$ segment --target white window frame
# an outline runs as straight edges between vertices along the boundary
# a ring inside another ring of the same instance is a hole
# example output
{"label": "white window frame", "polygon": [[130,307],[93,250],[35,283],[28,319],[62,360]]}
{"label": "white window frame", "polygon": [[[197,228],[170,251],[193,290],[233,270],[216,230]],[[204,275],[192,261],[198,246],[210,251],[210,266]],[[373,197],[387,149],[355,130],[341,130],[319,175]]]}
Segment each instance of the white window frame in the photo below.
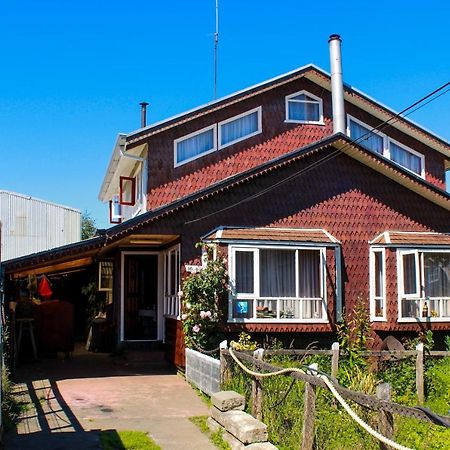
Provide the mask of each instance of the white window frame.
{"label": "white window frame", "polygon": [[[285,123],[292,123],[313,124],[324,125],[323,114],[323,100],[319,97],[305,90],[300,91],[292,94],[287,95],[285,98]],[[311,101],[303,100],[296,100],[292,98],[302,94],[306,95],[317,101],[319,105],[319,121],[306,121],[290,119],[289,116],[289,102],[304,103],[316,103]]]}
{"label": "white window frame", "polygon": [[[258,107],[227,119],[218,123],[218,146],[219,150],[259,134],[262,132],[262,106],[258,106]],[[221,143],[222,135],[222,126],[230,122],[234,121],[251,114],[258,112],[258,130],[247,135],[241,137],[222,145]]]}
{"label": "white window frame", "polygon": [[[369,275],[370,285],[370,320],[373,321],[379,322],[387,320],[386,315],[386,306],[387,302],[386,289],[386,259],[385,248],[379,247],[371,247],[369,255],[369,265],[370,271]],[[381,253],[382,257],[382,291],[383,295],[382,297],[376,296],[376,292],[375,279],[376,276],[375,271],[375,253]],[[382,300],[383,308],[383,316],[376,316],[376,300]]]}
{"label": "white window frame", "polygon": [[[326,247],[322,246],[283,245],[255,244],[254,246],[246,244],[230,244],[228,247],[229,275],[231,290],[230,288],[228,307],[228,323],[329,323],[327,311],[326,262]],[[279,317],[281,308],[277,307],[277,318],[269,319],[256,318],[256,302],[260,298],[260,264],[259,251],[262,249],[279,250],[288,250],[295,251],[296,298],[286,297],[263,297],[263,299],[272,300],[278,300],[289,299],[301,301],[303,299],[298,296],[298,251],[305,250],[314,250],[320,252],[320,291],[322,306],[322,318],[316,318],[304,319],[295,318],[291,319]],[[236,271],[235,263],[236,259],[235,255],[236,251],[246,251],[254,253],[254,294],[236,293],[235,287]],[[233,300],[238,300],[245,299],[253,300],[253,318],[233,318]]]}
{"label": "white window frame", "polygon": [[[363,127],[369,132],[373,133],[383,138],[383,154],[378,153],[368,149],[367,150],[373,153],[381,156],[389,160],[394,164],[406,170],[415,175],[425,179],[425,157],[424,155],[392,138],[381,132],[373,129],[375,127],[372,127],[353,116],[347,113],[347,129],[346,131],[348,136],[353,139],[350,132],[350,121],[353,121],[359,125]],[[419,174],[413,171],[407,167],[391,159],[390,144],[391,142],[405,150],[411,153],[420,158],[421,162],[421,173]],[[365,148],[363,144],[359,144]]]}
{"label": "white window frame", "polygon": [[111,200],[112,202],[111,220],[121,220],[122,218],[122,210],[123,206],[120,203],[120,195],[118,194],[114,194]]}
{"label": "white window frame", "polygon": [[[180,299],[178,294],[181,288],[181,248],[180,243],[167,249],[163,253],[163,263],[164,267],[163,286],[163,316],[180,320]],[[178,262],[177,272],[175,276],[176,285],[174,294],[170,294],[167,290],[167,283],[172,279],[170,259],[172,253],[175,253],[175,261]]]}
{"label": "white window frame", "polygon": [[[213,124],[191,133],[183,136],[174,140],[174,167],[178,167],[197,159],[211,153],[217,151],[217,124]],[[177,147],[178,143],[193,137],[206,132],[213,129],[213,148],[209,150],[199,154],[187,159],[177,163]]]}
{"label": "white window frame", "polygon": [[[417,322],[450,322],[450,317],[437,317],[422,317],[423,306],[427,299],[425,296],[424,275],[424,253],[450,253],[450,249],[446,248],[410,248],[406,249],[397,249],[397,273],[398,281],[397,285],[398,289],[398,323]],[[403,275],[403,256],[409,254],[415,254],[416,272],[416,284],[418,291],[414,294],[404,294]],[[402,298],[409,299],[415,299],[420,302],[419,311],[419,317],[403,317],[402,306]],[[441,312],[442,314],[442,306],[440,306]]]}

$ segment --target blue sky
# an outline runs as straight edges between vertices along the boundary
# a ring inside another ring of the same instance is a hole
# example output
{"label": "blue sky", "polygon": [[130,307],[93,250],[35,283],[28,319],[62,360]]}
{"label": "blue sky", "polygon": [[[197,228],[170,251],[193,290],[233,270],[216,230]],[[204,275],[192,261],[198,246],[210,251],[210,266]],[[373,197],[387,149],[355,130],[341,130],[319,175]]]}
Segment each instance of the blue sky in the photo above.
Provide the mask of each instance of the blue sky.
{"label": "blue sky", "polygon": [[[78,0],[73,2],[41,0],[37,1],[5,2],[2,8],[2,26],[0,30],[0,54],[3,62],[0,77],[0,189],[11,190],[90,211],[100,227],[107,227],[107,207],[96,200],[117,132],[130,132],[140,127],[139,101],[150,102],[149,122],[154,122],[211,100],[213,93],[213,64],[214,0],[158,2],[154,1]],[[311,62],[329,71],[328,35],[339,32],[343,39],[344,80],[394,109],[400,110],[438,86],[450,80],[450,57],[448,31],[450,20],[450,3],[446,1],[311,2],[288,0],[276,2],[265,0],[220,0],[220,26],[218,95],[222,96]],[[409,117],[450,141],[450,92]]]}

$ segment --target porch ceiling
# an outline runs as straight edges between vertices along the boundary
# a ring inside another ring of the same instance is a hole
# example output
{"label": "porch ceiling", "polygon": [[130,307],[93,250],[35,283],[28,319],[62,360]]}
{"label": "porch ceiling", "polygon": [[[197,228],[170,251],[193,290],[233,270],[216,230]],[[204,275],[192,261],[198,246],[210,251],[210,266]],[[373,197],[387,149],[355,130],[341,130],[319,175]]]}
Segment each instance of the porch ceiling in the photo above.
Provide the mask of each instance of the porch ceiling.
{"label": "porch ceiling", "polygon": [[159,234],[131,234],[116,242],[116,245],[121,246],[142,246],[146,247],[150,246],[155,247],[166,245],[178,239],[180,235],[175,235],[171,234],[167,235]]}
{"label": "porch ceiling", "polygon": [[39,275],[55,273],[68,271],[88,266],[93,263],[93,258],[90,256],[81,258],[74,259],[67,261],[44,266],[37,268],[33,268],[13,273],[13,278],[17,279],[25,277],[29,275]]}

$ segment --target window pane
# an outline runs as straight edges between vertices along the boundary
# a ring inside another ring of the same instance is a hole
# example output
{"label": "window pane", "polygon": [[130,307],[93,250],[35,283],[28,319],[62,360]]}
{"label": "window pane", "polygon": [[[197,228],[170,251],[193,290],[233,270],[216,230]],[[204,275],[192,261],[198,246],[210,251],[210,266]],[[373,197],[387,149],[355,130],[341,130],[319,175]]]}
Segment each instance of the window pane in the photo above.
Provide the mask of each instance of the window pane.
{"label": "window pane", "polygon": [[403,256],[403,270],[404,294],[417,294],[416,275],[416,263],[415,254],[407,254]]}
{"label": "window pane", "polygon": [[382,297],[384,296],[383,287],[383,256],[382,252],[374,252],[374,262],[375,268],[374,266],[375,276],[375,296],[378,297]]}
{"label": "window pane", "polygon": [[254,293],[254,253],[245,251],[236,251],[235,255],[236,259],[236,292],[239,293],[248,293],[246,294]]}
{"label": "window pane", "polygon": [[256,317],[258,318],[275,319],[277,318],[277,300],[257,300],[256,307]]}
{"label": "window pane", "polygon": [[320,121],[320,116],[319,104],[318,100],[313,103],[309,102],[293,101],[288,101],[288,120],[307,121]]}
{"label": "window pane", "polygon": [[[383,138],[375,133],[369,133],[369,129],[350,119],[350,137],[355,140],[357,140],[360,145],[366,148],[371,151],[381,154],[383,154]],[[360,141],[358,140],[363,137],[365,137]]]}
{"label": "window pane", "polygon": [[253,316],[253,300],[249,299],[241,300],[243,299],[233,299],[233,312],[232,317],[235,318],[252,318]]}
{"label": "window pane", "polygon": [[299,296],[301,297],[310,298],[321,297],[320,282],[320,252],[316,250],[299,250],[298,254],[299,256]]}
{"label": "window pane", "polygon": [[177,143],[177,161],[178,163],[194,157],[201,154],[209,151],[214,148],[214,135],[213,129],[209,130],[184,140]]}
{"label": "window pane", "polygon": [[170,268],[169,295],[174,295],[177,293],[176,288],[176,275],[177,271],[176,262],[176,255],[174,251],[170,251]]}
{"label": "window pane", "polygon": [[392,142],[390,142],[390,151],[391,159],[399,164],[420,175],[422,171],[422,165],[421,158],[405,149],[399,146]]}
{"label": "window pane", "polygon": [[295,251],[289,250],[268,250],[262,249],[260,252],[260,293],[262,297],[295,297]]}
{"label": "window pane", "polygon": [[428,297],[450,297],[450,253],[424,253],[424,264],[425,286],[425,295]]}
{"label": "window pane", "polygon": [[221,145],[224,145],[254,133],[258,132],[258,110],[252,113],[237,119],[221,125]]}

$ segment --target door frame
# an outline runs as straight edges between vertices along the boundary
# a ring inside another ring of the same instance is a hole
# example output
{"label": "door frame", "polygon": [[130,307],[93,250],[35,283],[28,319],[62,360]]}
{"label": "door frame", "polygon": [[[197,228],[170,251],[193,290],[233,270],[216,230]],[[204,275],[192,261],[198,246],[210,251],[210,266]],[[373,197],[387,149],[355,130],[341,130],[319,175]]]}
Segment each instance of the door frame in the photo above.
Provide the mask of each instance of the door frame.
{"label": "door frame", "polygon": [[[120,342],[138,342],[163,341],[163,300],[164,278],[163,280],[164,272],[164,261],[162,252],[158,251],[121,251],[121,268],[120,281],[121,285],[120,290]],[[158,272],[157,277],[157,339],[124,340],[124,300],[125,264],[124,266],[125,257],[130,255],[155,255],[158,257],[157,268]]]}

